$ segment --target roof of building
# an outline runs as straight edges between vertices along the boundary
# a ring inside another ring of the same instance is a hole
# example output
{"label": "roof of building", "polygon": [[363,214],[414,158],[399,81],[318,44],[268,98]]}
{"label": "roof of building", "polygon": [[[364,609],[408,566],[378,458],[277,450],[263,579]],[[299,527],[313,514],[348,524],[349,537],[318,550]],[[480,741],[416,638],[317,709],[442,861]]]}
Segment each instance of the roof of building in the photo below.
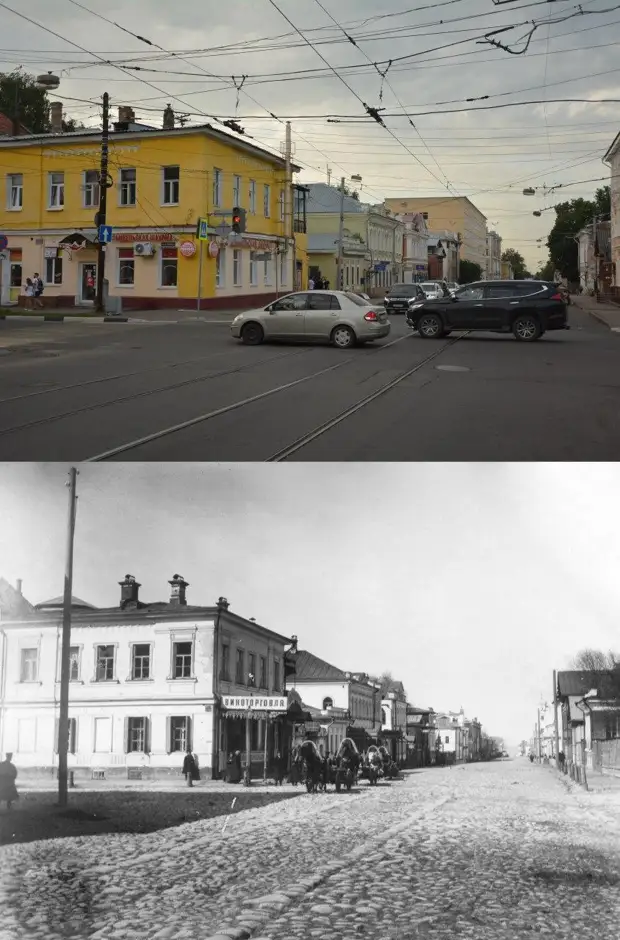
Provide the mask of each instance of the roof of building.
{"label": "roof of building", "polygon": [[[308,214],[315,213],[340,213],[342,196],[339,189],[323,183],[308,184],[308,196],[305,209]],[[344,213],[366,213],[369,207],[350,196],[344,196]]]}
{"label": "roof of building", "polygon": [[620,147],[620,131],[614,139],[611,144],[609,148],[605,154],[603,158],[603,162],[606,162],[614,156]]}
{"label": "roof of building", "polygon": [[30,614],[34,611],[33,607],[21,593],[21,592],[0,576],[0,615],[8,619],[17,618]]}
{"label": "roof of building", "polygon": [[[36,604],[34,609],[38,611],[62,608],[64,605],[64,596],[60,596],[55,598]],[[98,610],[95,606],[75,596],[72,596],[71,601],[72,608],[81,609]]]}
{"label": "roof of building", "polygon": [[296,672],[295,681],[312,680],[335,681],[347,681],[348,678],[345,672],[309,652],[304,650],[300,650],[296,659]]}
{"label": "roof of building", "polygon": [[600,697],[620,697],[620,666],[615,669],[603,671],[587,670],[560,671],[557,676],[558,690],[560,697],[575,696],[585,696],[591,689],[596,689]]}
{"label": "roof of building", "polygon": [[[0,136],[9,136],[13,135],[13,120],[0,111]],[[28,134],[29,132],[27,128],[20,124],[21,133]]]}
{"label": "roof of building", "polygon": [[[207,123],[199,125],[169,128],[160,128],[134,124],[129,129],[110,133],[110,141],[112,145],[119,139],[130,139],[135,137],[186,135],[193,133],[206,133],[241,149],[258,152],[283,167],[285,161],[283,156],[271,152],[255,143],[248,137],[230,134]],[[89,128],[65,132],[61,134],[50,132],[35,134],[28,133],[18,137],[13,136],[12,132],[0,137],[0,146],[11,144],[38,144],[63,140],[70,142],[101,140],[101,129]],[[291,163],[292,171],[299,172],[301,168]]]}

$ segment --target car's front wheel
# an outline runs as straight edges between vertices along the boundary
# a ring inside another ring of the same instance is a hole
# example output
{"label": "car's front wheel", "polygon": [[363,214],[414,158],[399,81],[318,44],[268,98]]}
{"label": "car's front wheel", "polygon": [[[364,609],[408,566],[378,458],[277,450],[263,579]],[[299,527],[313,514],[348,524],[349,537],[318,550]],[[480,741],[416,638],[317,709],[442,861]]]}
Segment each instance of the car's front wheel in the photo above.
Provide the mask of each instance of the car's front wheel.
{"label": "car's front wheel", "polygon": [[441,338],[444,330],[444,326],[442,320],[437,314],[425,313],[418,319],[417,328],[420,335],[424,338]]}
{"label": "car's front wheel", "polygon": [[243,328],[241,332],[241,337],[244,344],[249,345],[260,345],[264,340],[264,332],[262,327],[257,323],[247,323]]}
{"label": "car's front wheel", "polygon": [[535,316],[528,314],[521,314],[515,318],[512,327],[513,334],[517,340],[524,342],[532,342],[538,340],[543,333],[540,322]]}
{"label": "car's front wheel", "polygon": [[335,328],[332,332],[331,337],[331,341],[333,345],[344,350],[350,348],[356,344],[356,335],[350,327],[342,325]]}

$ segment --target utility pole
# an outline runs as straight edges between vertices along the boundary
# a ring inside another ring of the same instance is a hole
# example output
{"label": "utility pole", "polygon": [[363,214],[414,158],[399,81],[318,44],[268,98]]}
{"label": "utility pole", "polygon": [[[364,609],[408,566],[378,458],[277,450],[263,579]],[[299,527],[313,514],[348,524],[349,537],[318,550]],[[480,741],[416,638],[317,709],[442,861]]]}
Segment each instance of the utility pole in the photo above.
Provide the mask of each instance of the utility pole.
{"label": "utility pole", "polygon": [[541,757],[541,737],[540,714],[540,708],[538,708],[537,713],[537,742],[538,740],[537,749],[537,755],[540,763]]}
{"label": "utility pole", "polygon": [[291,251],[292,259],[288,259],[292,269],[292,275],[291,290],[296,291],[296,265],[294,231],[293,216],[293,189],[291,164],[292,156],[292,145],[291,124],[288,120],[286,124],[285,141],[285,175],[286,179],[285,190],[285,205],[284,209],[285,223],[285,248],[286,252]]}
{"label": "utility pole", "polygon": [[599,296],[598,285],[599,259],[598,260],[597,239],[598,229],[597,225],[599,216],[595,214],[593,221],[593,239],[594,261],[594,294],[597,301]]}
{"label": "utility pole", "polygon": [[[103,111],[100,166],[100,195],[99,210],[96,217],[97,221],[97,226],[106,225],[107,213],[107,191],[109,187],[109,175],[108,171],[109,159],[109,95],[106,91],[103,95]],[[96,297],[96,309],[98,313],[104,312],[104,290],[106,245],[99,240],[98,247]]]}
{"label": "utility pole", "polygon": [[344,226],[344,210],[345,188],[345,177],[341,177],[340,194],[340,208],[339,225],[338,244],[337,267],[337,281],[336,290],[343,290],[343,248]]}
{"label": "utility pole", "polygon": [[559,742],[558,713],[557,704],[557,673],[554,669],[553,674],[553,693],[554,715],[554,727],[555,749],[556,766],[560,769],[559,754],[560,751]]}
{"label": "utility pole", "polygon": [[58,735],[58,805],[64,808],[67,804],[68,768],[70,657],[72,603],[73,555],[77,500],[76,492],[77,470],[71,467],[67,485],[69,489],[69,506],[64,586],[60,692]]}

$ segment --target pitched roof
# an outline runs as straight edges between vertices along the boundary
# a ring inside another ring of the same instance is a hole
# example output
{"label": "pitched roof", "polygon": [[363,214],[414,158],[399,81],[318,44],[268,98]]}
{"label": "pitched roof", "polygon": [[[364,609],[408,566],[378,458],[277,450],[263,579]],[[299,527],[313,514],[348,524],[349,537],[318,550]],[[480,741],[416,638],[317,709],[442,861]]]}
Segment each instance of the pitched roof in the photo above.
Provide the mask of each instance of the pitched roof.
{"label": "pitched roof", "polygon": [[[0,111],[0,136],[13,136],[13,120]],[[21,134],[29,134],[29,131],[24,126],[19,124]]]}
{"label": "pitched roof", "polygon": [[596,689],[600,697],[620,697],[620,668],[614,670],[596,671],[578,670],[558,672],[557,682],[560,697],[579,695],[584,696],[592,689]]}
{"label": "pitched roof", "polygon": [[34,608],[19,591],[3,578],[0,577],[0,614],[7,619],[17,618],[32,613]]}
{"label": "pitched roof", "polygon": [[339,681],[347,681],[347,676],[345,672],[314,655],[307,651],[299,651],[296,661],[296,672],[295,681],[312,680]]}
{"label": "pitched roof", "polygon": [[[322,183],[308,184],[308,196],[306,204],[306,214],[321,213],[340,213],[342,195],[338,188]],[[365,213],[368,207],[352,197],[344,195],[344,213]]]}
{"label": "pitched roof", "polygon": [[[40,603],[35,606],[34,610],[40,610],[60,608],[64,606],[64,597],[60,596]],[[95,606],[75,596],[72,596],[71,601],[72,608],[84,608],[94,610],[98,609]]]}

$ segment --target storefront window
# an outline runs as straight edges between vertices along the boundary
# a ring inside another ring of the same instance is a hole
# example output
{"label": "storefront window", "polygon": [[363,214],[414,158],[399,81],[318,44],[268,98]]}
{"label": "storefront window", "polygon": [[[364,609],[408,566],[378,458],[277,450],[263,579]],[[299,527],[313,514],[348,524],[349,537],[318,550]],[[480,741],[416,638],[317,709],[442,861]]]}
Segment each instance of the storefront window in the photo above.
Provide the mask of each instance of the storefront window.
{"label": "storefront window", "polygon": [[49,284],[58,285],[62,284],[62,268],[63,260],[61,256],[56,258],[46,258],[46,283]]}
{"label": "storefront window", "polygon": [[21,262],[11,263],[10,270],[10,287],[15,288],[21,287],[22,281],[22,266]]}
{"label": "storefront window", "polygon": [[119,261],[118,268],[118,282],[119,286],[134,286],[135,268],[134,252],[133,248],[122,248],[118,250],[118,257]]}
{"label": "storefront window", "polygon": [[176,247],[162,247],[161,254],[161,287],[177,287],[178,279],[178,253]]}

